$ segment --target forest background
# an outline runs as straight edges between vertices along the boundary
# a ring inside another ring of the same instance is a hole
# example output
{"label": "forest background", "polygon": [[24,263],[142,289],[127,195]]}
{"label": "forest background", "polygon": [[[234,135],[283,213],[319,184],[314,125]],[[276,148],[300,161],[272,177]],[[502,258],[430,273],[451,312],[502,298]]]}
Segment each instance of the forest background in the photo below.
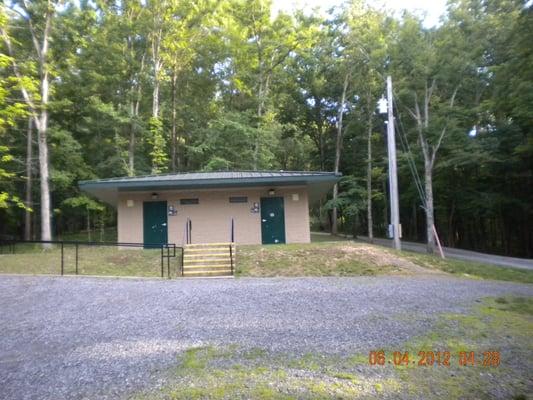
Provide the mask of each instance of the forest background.
{"label": "forest background", "polygon": [[343,172],[343,180],[328,198],[313,210],[312,229],[371,236],[385,236],[388,223],[387,162],[384,119],[375,106],[385,91],[385,76],[392,75],[397,136],[401,219],[404,238],[428,242],[428,250],[434,250],[433,223],[445,245],[515,256],[533,257],[533,45],[533,6],[529,0],[450,0],[439,25],[427,28],[419,16],[406,12],[400,15],[354,0],[325,14],[306,10],[272,13],[272,2],[261,0],[136,0],[108,1],[4,0],[0,10],[0,235],[31,239],[48,239],[79,231],[102,232],[116,224],[115,210],[80,193],[76,182],[86,179],[193,171],[238,170],[318,170]]}

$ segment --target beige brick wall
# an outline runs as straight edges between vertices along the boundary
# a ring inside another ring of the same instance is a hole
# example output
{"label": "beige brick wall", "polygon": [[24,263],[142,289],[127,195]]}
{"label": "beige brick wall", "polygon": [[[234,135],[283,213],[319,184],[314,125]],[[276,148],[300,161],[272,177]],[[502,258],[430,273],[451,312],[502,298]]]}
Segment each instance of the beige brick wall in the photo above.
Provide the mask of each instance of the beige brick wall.
{"label": "beige brick wall", "polygon": [[[170,243],[182,244],[185,239],[185,225],[188,217],[192,222],[192,243],[203,243],[226,242],[230,241],[231,217],[235,219],[235,239],[237,243],[246,244],[261,244],[261,222],[260,213],[252,213],[250,210],[255,202],[260,205],[260,197],[269,197],[268,188],[255,188],[251,189],[225,189],[182,191],[159,191],[157,201],[167,201],[167,205],[173,205],[178,211],[177,216],[168,216],[168,239]],[[287,243],[310,243],[309,210],[307,191],[305,187],[285,187],[276,189],[275,197],[284,197],[284,204],[286,239]],[[151,201],[151,192],[120,192],[118,203],[118,242],[143,242],[143,201]],[[229,203],[229,196],[248,196],[248,203]],[[179,200],[183,198],[199,198],[199,205],[181,205]],[[127,207],[127,200],[133,200],[133,207]]]}

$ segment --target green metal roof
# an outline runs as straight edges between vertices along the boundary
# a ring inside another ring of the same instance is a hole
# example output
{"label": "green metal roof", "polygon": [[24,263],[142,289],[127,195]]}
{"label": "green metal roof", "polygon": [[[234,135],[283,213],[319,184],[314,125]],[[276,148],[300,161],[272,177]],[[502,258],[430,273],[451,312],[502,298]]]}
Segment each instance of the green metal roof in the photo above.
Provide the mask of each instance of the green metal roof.
{"label": "green metal roof", "polygon": [[118,196],[118,192],[142,191],[187,190],[217,188],[231,188],[277,186],[308,186],[311,197],[322,197],[340,178],[342,174],[331,172],[299,171],[221,171],[219,172],[197,172],[170,174],[152,175],[132,177],[122,177],[93,180],[79,182],[79,187],[83,190],[108,203],[115,204]]}

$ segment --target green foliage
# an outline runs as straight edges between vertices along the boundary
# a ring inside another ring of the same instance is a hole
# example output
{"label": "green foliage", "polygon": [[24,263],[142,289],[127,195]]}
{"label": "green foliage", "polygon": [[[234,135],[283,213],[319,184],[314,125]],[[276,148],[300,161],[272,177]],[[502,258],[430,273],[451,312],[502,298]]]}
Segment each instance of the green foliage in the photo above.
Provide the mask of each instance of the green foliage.
{"label": "green foliage", "polygon": [[64,206],[76,208],[78,207],[83,208],[87,210],[98,211],[103,211],[104,207],[99,203],[94,200],[82,195],[83,196],[74,197],[67,199],[62,203]]}
{"label": "green foliage", "polygon": [[163,172],[167,169],[168,157],[165,149],[166,147],[166,142],[163,133],[163,123],[159,118],[153,117],[149,119],[148,126],[149,134],[147,141],[150,147],[149,155],[150,155],[152,167],[152,174],[155,174]]}
{"label": "green foliage", "polygon": [[[272,12],[272,1],[254,0],[133,2],[62,2],[52,23],[48,68],[51,86],[48,141],[53,203],[59,207],[57,231],[78,230],[85,225],[85,207],[71,207],[66,200],[80,197],[77,180],[149,173],[243,169],[332,170],[334,166],[339,104],[345,76],[349,76],[339,170],[345,175],[336,203],[324,201],[312,211],[319,227],[328,229],[328,211],[334,205],[339,209],[340,229],[352,233],[366,231],[367,139],[370,133],[372,154],[371,195],[375,234],[383,236],[388,222],[387,159],[382,117],[376,114],[375,105],[384,90],[384,77],[392,74],[395,91],[401,215],[404,237],[424,241],[423,212],[409,163],[422,175],[424,165],[419,134],[426,138],[430,150],[439,146],[434,168],[435,225],[446,245],[531,257],[532,183],[533,138],[531,114],[532,92],[531,7],[520,1],[450,0],[446,16],[438,27],[426,28],[420,19],[407,13],[399,17],[362,0],[352,0],[334,14]],[[0,180],[2,233],[22,232],[22,210],[16,209],[24,195],[25,178],[21,176],[26,158],[27,107],[22,103],[20,90],[23,86],[39,102],[40,72],[28,25],[11,7],[22,3],[12,2],[1,5],[0,24],[14,46],[14,58],[7,56],[4,39],[0,53]],[[43,31],[45,1],[28,3],[39,34]],[[416,123],[416,103],[422,116],[426,112],[424,97],[431,87],[427,124]],[[155,77],[154,47],[160,34],[158,71]],[[155,82],[160,83],[156,118],[153,111]],[[104,223],[114,223],[114,215],[106,209]],[[34,150],[32,173],[38,172],[37,154]],[[34,185],[32,197],[37,200],[40,186]],[[13,64],[17,63],[21,77],[14,76]],[[474,125],[477,136],[467,136]]]}
{"label": "green foliage", "polygon": [[[11,172],[14,168],[14,158],[9,149],[4,138],[8,129],[16,126],[16,121],[26,116],[26,106],[21,102],[12,99],[16,95],[16,91],[19,83],[17,78],[11,73],[10,68],[12,64],[12,58],[3,53],[0,53],[0,152],[0,209],[5,209],[13,206],[21,208],[26,208],[15,192],[13,185],[13,181],[17,176],[16,172]],[[7,26],[8,20],[3,8],[0,8],[0,27],[2,30]]]}
{"label": "green foliage", "polygon": [[481,279],[488,279],[517,282],[529,283],[533,283],[533,271],[524,269],[503,267],[503,266],[490,265],[472,262],[451,259],[441,260],[438,256],[414,254],[408,254],[407,257],[415,262],[419,265],[427,267],[440,269],[448,273]]}
{"label": "green foliage", "polygon": [[365,200],[365,194],[364,183],[359,181],[361,180],[353,176],[344,176],[339,183],[340,189],[340,193],[336,201],[332,200],[328,201],[325,206],[326,209],[331,209],[336,206],[345,216],[352,216],[356,215],[366,207]]}

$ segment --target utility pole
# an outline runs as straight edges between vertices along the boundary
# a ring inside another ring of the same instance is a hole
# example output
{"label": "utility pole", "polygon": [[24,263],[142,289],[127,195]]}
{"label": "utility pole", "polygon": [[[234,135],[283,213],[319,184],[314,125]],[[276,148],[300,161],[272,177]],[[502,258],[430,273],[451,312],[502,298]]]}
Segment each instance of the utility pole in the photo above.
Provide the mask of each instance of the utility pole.
{"label": "utility pole", "polygon": [[387,76],[387,111],[388,115],[387,132],[388,157],[389,171],[389,186],[390,198],[391,222],[394,248],[401,251],[400,234],[399,201],[397,171],[395,133],[395,128],[393,110],[393,105],[392,82],[391,76]]}

